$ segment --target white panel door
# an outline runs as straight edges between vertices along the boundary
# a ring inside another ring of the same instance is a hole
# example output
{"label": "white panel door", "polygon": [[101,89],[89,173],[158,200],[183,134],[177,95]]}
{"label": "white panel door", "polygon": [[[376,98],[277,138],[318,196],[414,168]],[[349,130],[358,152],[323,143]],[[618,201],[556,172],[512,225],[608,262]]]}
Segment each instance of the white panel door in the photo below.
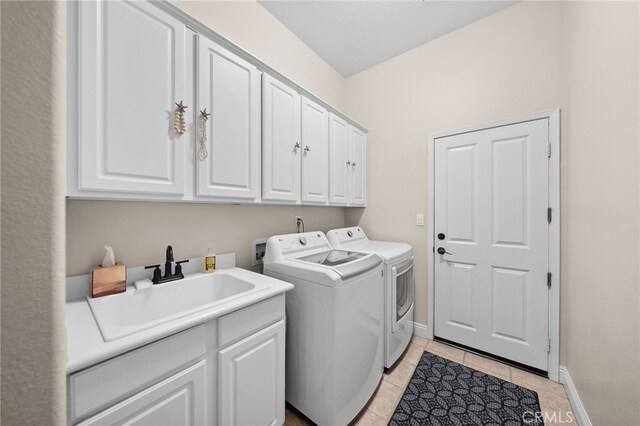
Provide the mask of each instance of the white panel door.
{"label": "white panel door", "polygon": [[[79,189],[86,190],[182,195],[184,191],[184,144],[189,142],[174,132],[175,103],[184,99],[185,61],[185,25],[148,2],[112,1],[79,2],[79,51]],[[188,104],[186,119],[194,107]]]}
{"label": "white panel door", "polygon": [[266,74],[263,74],[263,194],[263,200],[300,203],[301,163],[302,149],[300,135],[300,95],[292,88]]}
{"label": "white panel door", "polygon": [[106,410],[84,421],[79,425],[149,425],[160,426],[191,425],[201,425],[205,423],[205,382],[206,376],[205,361],[200,361],[199,363],[182,371]]}
{"label": "white panel door", "polygon": [[284,423],[285,387],[284,383],[285,371],[285,323],[281,321],[219,352],[219,367],[218,371],[219,381],[218,391],[219,403],[219,425],[280,425]]}
{"label": "white panel door", "polygon": [[348,205],[348,186],[351,170],[351,164],[349,151],[350,143],[349,139],[350,133],[350,127],[346,121],[333,113],[329,113],[329,203],[339,205]]}
{"label": "white panel door", "polygon": [[351,144],[350,151],[350,179],[349,206],[364,206],[366,202],[366,134],[362,131],[354,126],[350,126],[350,140]]}
{"label": "white panel door", "polygon": [[548,367],[548,290],[546,277],[548,270],[548,225],[547,220],[548,196],[548,120],[544,119],[435,139],[435,254],[435,335],[471,347],[544,370]]}
{"label": "white panel door", "polygon": [[302,147],[302,202],[310,204],[326,204],[328,200],[329,173],[328,158],[328,129],[329,125],[328,110],[303,96],[301,101],[302,107],[301,117]]}
{"label": "white panel door", "polygon": [[199,69],[198,128],[202,123],[201,110],[211,114],[206,122],[205,134],[207,141],[205,146],[208,156],[202,161],[199,157],[202,143],[201,129],[198,133],[196,146],[197,180],[196,190],[199,197],[211,197],[256,200],[260,195],[260,121],[260,74],[256,67],[228,51],[207,38],[199,36]]}

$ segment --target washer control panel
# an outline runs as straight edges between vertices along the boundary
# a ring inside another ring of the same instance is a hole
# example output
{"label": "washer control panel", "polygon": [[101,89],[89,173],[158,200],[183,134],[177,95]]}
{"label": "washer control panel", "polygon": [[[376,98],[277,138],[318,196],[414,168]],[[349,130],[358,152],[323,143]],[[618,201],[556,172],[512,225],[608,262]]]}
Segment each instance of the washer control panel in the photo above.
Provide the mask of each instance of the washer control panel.
{"label": "washer control panel", "polygon": [[274,260],[292,254],[322,249],[329,249],[330,246],[326,236],[322,232],[316,231],[297,234],[291,234],[275,236],[268,239],[266,253],[267,260]]}

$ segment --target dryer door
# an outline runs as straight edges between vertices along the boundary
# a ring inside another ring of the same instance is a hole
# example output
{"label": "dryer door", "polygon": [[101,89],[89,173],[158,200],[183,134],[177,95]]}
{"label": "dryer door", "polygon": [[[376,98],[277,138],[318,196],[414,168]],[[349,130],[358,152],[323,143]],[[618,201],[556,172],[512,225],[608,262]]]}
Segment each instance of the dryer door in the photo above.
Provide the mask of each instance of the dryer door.
{"label": "dryer door", "polygon": [[393,324],[392,331],[395,332],[403,326],[407,319],[407,315],[410,311],[414,303],[414,285],[413,262],[413,256],[401,264],[392,267],[392,285],[393,303],[392,305],[394,310],[393,315]]}

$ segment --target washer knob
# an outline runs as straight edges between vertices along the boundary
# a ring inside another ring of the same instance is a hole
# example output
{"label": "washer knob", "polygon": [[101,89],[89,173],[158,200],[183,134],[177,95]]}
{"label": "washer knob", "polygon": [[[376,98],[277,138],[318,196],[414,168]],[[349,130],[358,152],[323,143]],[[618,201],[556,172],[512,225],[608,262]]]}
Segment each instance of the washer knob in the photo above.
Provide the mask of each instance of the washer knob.
{"label": "washer knob", "polygon": [[300,238],[299,236],[299,241],[302,246],[303,244],[303,246],[307,244],[307,240],[306,237],[301,236]]}
{"label": "washer knob", "polygon": [[347,234],[349,237],[353,237],[353,233],[350,229],[348,232],[347,230]]}

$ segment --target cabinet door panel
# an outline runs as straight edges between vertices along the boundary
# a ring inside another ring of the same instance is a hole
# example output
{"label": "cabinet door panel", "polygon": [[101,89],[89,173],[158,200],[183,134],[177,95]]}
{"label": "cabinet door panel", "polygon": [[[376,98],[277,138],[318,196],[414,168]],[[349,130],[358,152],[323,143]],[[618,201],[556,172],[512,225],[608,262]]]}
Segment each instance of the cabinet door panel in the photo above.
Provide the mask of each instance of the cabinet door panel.
{"label": "cabinet door panel", "polygon": [[300,147],[300,95],[293,89],[263,73],[263,200],[282,201],[293,203],[300,201],[300,181],[302,149]]}
{"label": "cabinet door panel", "polygon": [[79,189],[88,190],[181,195],[184,191],[184,139],[173,131],[175,104],[184,98],[185,60],[185,25],[148,2],[110,1],[93,2],[80,2],[79,48]]}
{"label": "cabinet door panel", "polygon": [[302,199],[303,203],[324,204],[328,203],[328,129],[329,123],[327,110],[309,99],[302,97],[302,111],[301,115],[302,137]]}
{"label": "cabinet door panel", "polygon": [[219,352],[219,385],[218,389],[219,399],[219,424],[226,425],[279,425],[284,423],[284,408],[285,324],[283,320]]}
{"label": "cabinet door panel", "polygon": [[350,170],[350,166],[346,163],[351,161],[349,151],[349,137],[350,135],[349,126],[344,120],[332,113],[331,112],[330,116],[329,157],[329,200],[330,204],[347,205],[348,201],[348,181]]}
{"label": "cabinet door panel", "polygon": [[358,206],[364,206],[366,202],[366,137],[365,133],[355,127],[351,126],[351,168],[351,179],[349,199],[349,205]]}
{"label": "cabinet door panel", "polygon": [[[233,54],[212,41],[201,36],[199,40],[199,110],[207,110],[211,115],[207,121],[206,131],[208,156],[204,161],[197,160],[197,196],[203,196],[237,198],[254,200],[259,197],[260,185],[260,83],[259,72],[256,67]],[[196,153],[200,148],[200,136],[199,132]]]}
{"label": "cabinet door panel", "polygon": [[143,391],[120,403],[84,421],[79,425],[111,425],[115,424],[130,425],[152,425],[156,426],[193,425],[200,425],[205,423],[205,361],[201,361],[195,365]]}

